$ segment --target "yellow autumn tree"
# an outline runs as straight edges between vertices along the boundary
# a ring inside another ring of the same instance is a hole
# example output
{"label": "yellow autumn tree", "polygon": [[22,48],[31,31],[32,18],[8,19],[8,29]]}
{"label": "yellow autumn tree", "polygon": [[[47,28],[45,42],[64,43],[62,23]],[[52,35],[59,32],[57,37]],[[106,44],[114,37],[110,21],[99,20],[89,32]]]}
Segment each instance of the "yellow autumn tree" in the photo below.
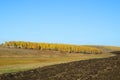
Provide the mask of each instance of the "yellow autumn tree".
{"label": "yellow autumn tree", "polygon": [[12,41],[8,42],[5,42],[3,45],[6,47],[18,48],[31,49],[46,50],[51,50],[63,52],[68,53],[80,53],[93,54],[97,54],[102,53],[102,50],[94,47],[82,46],[75,45],[63,44],[56,44],[50,43],[52,44],[48,43],[39,43],[31,42],[17,41]]}

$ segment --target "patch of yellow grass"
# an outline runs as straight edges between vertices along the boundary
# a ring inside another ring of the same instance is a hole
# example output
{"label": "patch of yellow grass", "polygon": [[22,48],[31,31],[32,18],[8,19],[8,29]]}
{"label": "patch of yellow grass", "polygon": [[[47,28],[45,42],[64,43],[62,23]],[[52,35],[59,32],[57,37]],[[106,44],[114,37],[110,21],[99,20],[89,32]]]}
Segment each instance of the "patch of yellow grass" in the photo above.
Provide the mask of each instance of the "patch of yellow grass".
{"label": "patch of yellow grass", "polygon": [[75,61],[84,60],[97,58],[101,58],[113,56],[115,55],[108,53],[104,54],[106,53],[102,54],[66,54],[58,55],[54,56],[56,55],[46,54],[41,54],[41,56],[35,57],[0,57],[0,74],[5,73],[16,72],[20,71],[27,70],[40,67],[51,65],[57,64],[70,62]]}

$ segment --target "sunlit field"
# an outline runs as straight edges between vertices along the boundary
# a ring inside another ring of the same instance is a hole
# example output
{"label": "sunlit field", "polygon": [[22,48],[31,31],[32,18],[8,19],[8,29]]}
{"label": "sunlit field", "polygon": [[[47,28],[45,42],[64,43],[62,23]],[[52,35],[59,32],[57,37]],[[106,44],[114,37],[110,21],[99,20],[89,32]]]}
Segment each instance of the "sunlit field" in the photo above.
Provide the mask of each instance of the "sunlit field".
{"label": "sunlit field", "polygon": [[91,59],[96,58],[101,58],[113,56],[115,55],[109,53],[97,54],[83,54],[73,53],[75,54],[71,53],[72,54],[66,53],[62,53],[55,51],[45,51],[35,50],[19,49],[12,49],[4,48],[0,48],[0,74],[4,73],[8,73],[22,71],[31,69],[45,66],[57,64],[69,62],[83,60]]}

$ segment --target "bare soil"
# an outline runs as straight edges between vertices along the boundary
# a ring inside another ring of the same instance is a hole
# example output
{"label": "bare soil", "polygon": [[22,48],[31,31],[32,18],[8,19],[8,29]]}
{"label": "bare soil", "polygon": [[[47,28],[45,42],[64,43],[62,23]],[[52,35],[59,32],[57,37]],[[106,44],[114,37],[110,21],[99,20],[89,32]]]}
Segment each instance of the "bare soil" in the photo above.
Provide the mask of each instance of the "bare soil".
{"label": "bare soil", "polygon": [[[39,68],[27,71],[15,73],[4,74],[0,75],[0,80],[120,80],[120,54],[116,54],[118,55],[109,58],[95,59],[79,61],[67,63],[55,65],[43,67],[44,68]],[[116,52],[119,53],[120,53],[120,52]]]}

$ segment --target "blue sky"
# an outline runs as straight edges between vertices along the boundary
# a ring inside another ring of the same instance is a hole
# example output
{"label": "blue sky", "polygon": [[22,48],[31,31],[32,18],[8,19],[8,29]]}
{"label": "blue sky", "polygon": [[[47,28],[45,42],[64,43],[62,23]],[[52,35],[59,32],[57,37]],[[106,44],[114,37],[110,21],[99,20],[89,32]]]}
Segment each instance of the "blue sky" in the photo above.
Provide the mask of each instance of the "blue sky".
{"label": "blue sky", "polygon": [[61,43],[85,45],[113,45],[120,46],[120,36],[119,38],[120,30],[120,0],[0,0],[0,43],[2,43],[6,41],[27,41],[40,42]]}

